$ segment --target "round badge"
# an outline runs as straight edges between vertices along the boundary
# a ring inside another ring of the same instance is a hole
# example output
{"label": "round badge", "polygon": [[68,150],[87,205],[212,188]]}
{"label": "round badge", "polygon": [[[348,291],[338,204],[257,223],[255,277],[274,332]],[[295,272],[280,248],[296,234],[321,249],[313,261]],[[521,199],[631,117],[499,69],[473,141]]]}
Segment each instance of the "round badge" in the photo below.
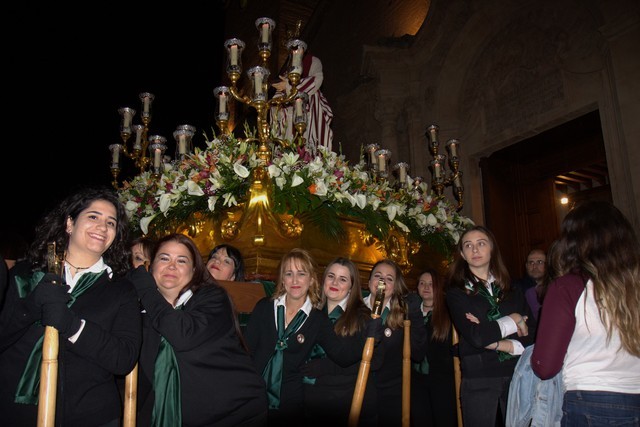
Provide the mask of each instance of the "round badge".
{"label": "round badge", "polygon": [[300,344],[304,343],[305,339],[304,335],[302,334],[298,334],[296,338],[297,340]]}
{"label": "round badge", "polygon": [[390,337],[392,334],[392,332],[390,328],[386,328],[384,331],[384,335],[387,337]]}

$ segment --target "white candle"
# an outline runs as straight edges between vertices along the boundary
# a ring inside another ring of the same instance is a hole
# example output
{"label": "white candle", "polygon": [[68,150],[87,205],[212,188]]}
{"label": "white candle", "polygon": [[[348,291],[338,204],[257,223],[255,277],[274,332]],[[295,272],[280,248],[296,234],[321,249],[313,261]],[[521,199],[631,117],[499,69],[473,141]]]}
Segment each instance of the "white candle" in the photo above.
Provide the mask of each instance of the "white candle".
{"label": "white candle", "polygon": [[384,155],[380,155],[378,158],[378,168],[380,172],[384,172],[386,169],[386,158]]}
{"label": "white candle", "polygon": [[161,150],[157,148],[154,151],[154,168],[159,168],[161,164]]}
{"label": "white candle", "polygon": [[451,157],[457,157],[457,141],[453,140],[451,140],[448,145]]}
{"label": "white candle", "polygon": [[219,98],[219,113],[222,114],[226,113],[226,96],[224,93],[220,93]]}
{"label": "white candle", "polygon": [[237,66],[238,64],[238,46],[236,45],[231,45],[230,48],[230,62],[231,66]]}
{"label": "white candle", "polygon": [[407,174],[406,169],[403,165],[399,169],[399,174],[400,182],[404,184],[405,183],[406,183]]}
{"label": "white candle", "polygon": [[371,148],[370,153],[370,163],[373,164],[375,163],[375,148]]}
{"label": "white candle", "polygon": [[297,117],[301,117],[303,114],[303,101],[301,98],[297,98],[295,101],[295,116]]}
{"label": "white candle", "polygon": [[179,136],[179,154],[181,154],[181,155],[186,153],[186,135],[182,134],[180,135]]}
{"label": "white candle", "polygon": [[441,172],[441,166],[440,162],[435,162],[434,165],[434,172],[435,178],[440,178]]}
{"label": "white candle", "polygon": [[114,165],[118,165],[119,163],[119,152],[120,150],[116,148],[116,149],[113,150],[112,155],[112,162]]}
{"label": "white candle", "polygon": [[269,24],[267,23],[263,23],[261,27],[261,42],[264,43],[268,43],[269,39]]}
{"label": "white candle", "polygon": [[303,49],[299,47],[293,51],[292,64],[292,71],[297,73],[302,74],[302,59]]}
{"label": "white candle", "polygon": [[261,97],[262,93],[262,87],[263,77],[262,73],[257,72],[254,74],[255,88],[255,97],[257,98]]}
{"label": "white candle", "polygon": [[149,112],[150,106],[150,97],[147,96],[143,98],[143,111],[146,116]]}
{"label": "white candle", "polygon": [[125,111],[123,117],[123,128],[129,128],[131,123],[132,116],[129,111]]}
{"label": "white candle", "polygon": [[134,150],[141,150],[141,140],[142,136],[143,128],[139,128],[137,129],[136,130],[136,138],[133,146]]}

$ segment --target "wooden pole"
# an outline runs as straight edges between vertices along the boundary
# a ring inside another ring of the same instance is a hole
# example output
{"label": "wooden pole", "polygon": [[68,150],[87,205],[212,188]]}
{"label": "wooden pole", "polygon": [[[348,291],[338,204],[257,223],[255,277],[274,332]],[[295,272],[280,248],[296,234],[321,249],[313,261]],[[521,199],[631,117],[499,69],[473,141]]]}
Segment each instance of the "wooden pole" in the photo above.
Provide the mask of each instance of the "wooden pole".
{"label": "wooden pole", "polygon": [[53,427],[55,422],[57,385],[59,342],[59,333],[53,326],[46,326],[45,328],[43,344],[39,391],[37,423],[37,427]]}
{"label": "wooden pole", "polygon": [[[454,355],[453,361],[454,367],[455,388],[456,392],[457,414],[458,423],[458,427],[463,427],[463,421],[462,416],[460,396],[461,378],[460,359],[458,355]],[[459,343],[459,339],[457,331],[452,324],[452,342],[454,346]]]}
{"label": "wooden pole", "polygon": [[402,394],[402,427],[409,427],[410,423],[410,412],[411,390],[411,354],[410,331],[411,321],[405,318],[404,323],[403,356],[403,371]]}
{"label": "wooden pole", "polygon": [[[57,392],[58,366],[59,342],[59,333],[53,326],[46,326],[44,332],[39,390],[37,422],[37,427],[53,427],[55,423],[55,419]],[[48,243],[47,263],[49,272],[62,276],[64,273],[64,264],[65,256],[63,252],[60,256],[57,250],[55,241]]]}
{"label": "wooden pole", "polygon": [[[368,337],[365,343],[363,350],[362,358],[357,376],[348,422],[348,427],[357,427],[360,415],[365,391],[371,364],[375,343],[375,337]],[[377,287],[374,305],[371,316],[374,320],[380,318],[384,301],[385,289],[385,285],[384,280],[380,279]]]}
{"label": "wooden pole", "polygon": [[123,418],[123,427],[136,427],[137,394],[138,372],[138,366],[137,362],[132,371],[126,376],[125,381],[124,411]]}

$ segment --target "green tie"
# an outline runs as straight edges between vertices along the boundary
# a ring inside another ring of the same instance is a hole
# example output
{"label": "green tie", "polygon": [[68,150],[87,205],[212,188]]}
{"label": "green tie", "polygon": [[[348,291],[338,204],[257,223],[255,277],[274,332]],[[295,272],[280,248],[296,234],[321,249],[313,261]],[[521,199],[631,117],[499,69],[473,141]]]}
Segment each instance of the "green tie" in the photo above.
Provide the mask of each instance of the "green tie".
{"label": "green tie", "polygon": [[[493,321],[499,319],[501,315],[499,308],[499,303],[501,299],[502,295],[502,291],[498,285],[493,282],[490,284],[492,292],[490,293],[486,287],[482,283],[478,287],[478,293],[484,297],[489,303],[491,307],[487,313],[488,320]],[[500,362],[513,358],[514,356],[506,352],[498,351],[498,357]]]}
{"label": "green tie", "polygon": [[266,366],[262,375],[266,382],[269,405],[270,410],[279,408],[283,366],[284,350],[288,347],[287,342],[288,338],[303,324],[307,316],[302,310],[299,310],[293,320],[285,330],[284,322],[284,305],[278,305],[277,311],[278,339],[272,356]]}
{"label": "green tie", "polygon": [[388,316],[389,312],[390,312],[389,307],[385,307],[382,313],[381,314],[382,323],[385,324],[387,316]]}
{"label": "green tie", "polygon": [[[24,370],[18,384],[14,401],[17,403],[30,404],[37,404],[39,392],[40,371],[42,360],[42,349],[44,338],[44,334],[36,342],[27,362]],[[88,289],[102,276],[103,272],[98,273],[85,273],[78,281],[71,293],[71,300],[68,304],[69,308],[74,303],[76,299]],[[16,280],[16,284],[28,284],[27,280],[21,283]]]}

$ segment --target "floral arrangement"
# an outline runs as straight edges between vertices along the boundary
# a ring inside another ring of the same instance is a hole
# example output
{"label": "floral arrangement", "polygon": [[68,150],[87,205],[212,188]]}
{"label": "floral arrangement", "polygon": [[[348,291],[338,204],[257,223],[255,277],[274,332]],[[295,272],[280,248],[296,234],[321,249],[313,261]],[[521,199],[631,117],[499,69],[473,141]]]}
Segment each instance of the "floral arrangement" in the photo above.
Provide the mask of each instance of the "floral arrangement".
{"label": "floral arrangement", "polygon": [[[448,256],[464,230],[473,224],[471,220],[458,214],[453,206],[445,199],[430,192],[426,184],[407,177],[409,190],[392,188],[387,180],[372,179],[362,155],[359,163],[351,166],[343,155],[320,148],[314,156],[303,147],[284,148],[273,146],[271,159],[265,166],[272,183],[272,208],[275,213],[296,214],[307,223],[321,228],[322,232],[334,238],[340,238],[342,229],[339,217],[343,215],[361,220],[372,235],[382,240],[393,226],[408,234],[411,239],[425,243]],[[119,193],[133,227],[147,235],[150,224],[161,227],[172,220],[183,221],[197,211],[215,217],[226,209],[248,201],[251,174],[261,163],[255,145],[231,136],[214,137],[210,140],[205,134],[206,149],[197,148],[182,161],[167,166],[159,179],[153,178],[149,172],[144,172],[125,182]]]}

